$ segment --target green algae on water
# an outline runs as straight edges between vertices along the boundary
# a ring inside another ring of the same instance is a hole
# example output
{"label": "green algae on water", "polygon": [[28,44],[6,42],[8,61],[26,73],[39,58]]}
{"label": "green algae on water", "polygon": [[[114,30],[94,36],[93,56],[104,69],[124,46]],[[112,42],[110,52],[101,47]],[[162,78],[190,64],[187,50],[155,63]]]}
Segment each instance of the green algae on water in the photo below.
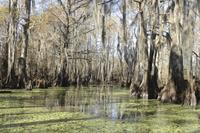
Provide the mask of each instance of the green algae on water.
{"label": "green algae on water", "polygon": [[14,90],[13,93],[7,94],[0,94],[0,133],[7,133],[53,133],[57,132],[62,133],[86,133],[90,132],[99,133],[148,133],[184,133],[200,132],[200,108],[193,109],[174,104],[162,104],[155,100],[137,100],[130,97],[128,89],[121,89],[117,87],[92,87],[87,87],[73,88],[75,87],[63,88],[37,89],[32,91],[20,90]]}

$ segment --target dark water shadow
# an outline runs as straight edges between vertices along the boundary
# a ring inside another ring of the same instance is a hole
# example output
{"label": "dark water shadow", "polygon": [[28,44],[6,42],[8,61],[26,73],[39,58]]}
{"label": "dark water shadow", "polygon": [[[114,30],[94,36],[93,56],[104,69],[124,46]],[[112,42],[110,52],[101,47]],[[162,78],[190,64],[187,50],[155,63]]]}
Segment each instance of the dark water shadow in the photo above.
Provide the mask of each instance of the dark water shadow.
{"label": "dark water shadow", "polygon": [[39,114],[51,113],[55,113],[58,111],[52,111],[38,112],[34,112],[30,113],[26,112],[28,113],[22,111],[21,113],[14,113],[2,114],[1,113],[0,118],[2,118],[6,116],[7,118],[8,114],[10,118],[11,117],[21,115],[26,115]]}
{"label": "dark water shadow", "polygon": [[193,124],[197,123],[192,120],[187,120],[179,119],[175,119],[177,120],[173,120],[169,121],[175,124],[177,124],[181,126],[181,125],[185,125],[186,123]]}
{"label": "dark water shadow", "polygon": [[0,125],[0,128],[8,128],[17,127],[21,126],[19,127],[29,126],[43,124],[48,124],[62,122],[76,121],[80,121],[93,120],[98,118],[100,117],[89,117],[91,118],[86,118],[74,119],[70,119],[66,118],[62,119],[56,119],[52,120],[42,121],[28,122],[20,123],[10,124]]}
{"label": "dark water shadow", "polygon": [[18,106],[8,107],[0,107],[0,109],[12,109],[17,108],[15,109],[20,108],[33,108],[46,107],[44,106],[26,106],[20,105],[22,106]]}

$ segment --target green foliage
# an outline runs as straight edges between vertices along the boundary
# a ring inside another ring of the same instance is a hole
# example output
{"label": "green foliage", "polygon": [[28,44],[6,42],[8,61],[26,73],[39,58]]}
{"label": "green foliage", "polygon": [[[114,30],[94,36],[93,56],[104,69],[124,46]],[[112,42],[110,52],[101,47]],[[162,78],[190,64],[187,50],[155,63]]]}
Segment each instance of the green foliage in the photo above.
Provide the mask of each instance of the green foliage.
{"label": "green foliage", "polygon": [[5,22],[7,15],[8,17],[9,11],[8,13],[8,8],[3,6],[0,6],[0,23],[1,25],[4,21]]}

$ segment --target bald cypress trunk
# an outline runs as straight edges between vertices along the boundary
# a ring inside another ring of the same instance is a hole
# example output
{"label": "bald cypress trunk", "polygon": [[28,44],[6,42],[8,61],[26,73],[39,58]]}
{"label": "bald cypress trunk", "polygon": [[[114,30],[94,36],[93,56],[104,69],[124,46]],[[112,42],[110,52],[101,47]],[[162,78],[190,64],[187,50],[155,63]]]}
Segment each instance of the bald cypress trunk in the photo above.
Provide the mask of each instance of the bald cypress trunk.
{"label": "bald cypress trunk", "polygon": [[18,21],[17,12],[17,8],[18,0],[9,0],[9,18],[8,31],[7,48],[7,76],[6,83],[6,87],[12,88],[16,86],[15,75],[14,65],[15,61],[15,53],[17,38],[16,40],[17,32],[17,25]]}
{"label": "bald cypress trunk", "polygon": [[174,4],[175,4],[173,12],[172,11],[174,18],[173,22],[175,29],[172,34],[172,43],[169,61],[169,69],[168,78],[167,82],[165,86],[161,91],[161,101],[166,102],[171,102],[182,103],[187,105],[196,106],[197,102],[196,94],[197,88],[196,89],[195,79],[192,74],[192,58],[193,42],[192,38],[193,28],[192,30],[193,24],[192,12],[189,8],[192,4],[190,5],[189,1],[185,0],[181,1],[180,0],[176,0]]}
{"label": "bald cypress trunk", "polygon": [[[148,98],[148,90],[149,74],[148,76],[149,66],[148,68],[149,64],[148,49],[147,38],[146,27],[144,19],[144,14],[142,7],[144,3],[142,2],[140,2],[139,5],[139,29],[138,46],[138,51],[136,69],[135,68],[137,74],[136,75],[137,77],[133,79],[131,87],[132,95],[143,98]],[[142,79],[139,78],[142,77]]]}
{"label": "bald cypress trunk", "polygon": [[[27,71],[27,56],[29,41],[29,29],[30,23],[31,7],[31,0],[26,0],[25,3],[25,14],[23,28],[23,32],[21,49],[21,54],[19,59],[18,60],[19,70],[18,83],[18,87],[21,88],[27,88],[29,86],[27,80],[28,82]],[[29,89],[31,89],[30,87]]]}
{"label": "bald cypress trunk", "polygon": [[105,43],[106,39],[106,26],[105,28],[106,20],[106,1],[104,0],[102,0],[103,5],[102,6],[102,30],[101,34],[102,48],[103,53],[102,56],[102,61],[101,66],[102,64],[101,69],[101,81],[104,82],[105,82],[106,76],[106,65],[105,67],[106,59],[106,41]]}

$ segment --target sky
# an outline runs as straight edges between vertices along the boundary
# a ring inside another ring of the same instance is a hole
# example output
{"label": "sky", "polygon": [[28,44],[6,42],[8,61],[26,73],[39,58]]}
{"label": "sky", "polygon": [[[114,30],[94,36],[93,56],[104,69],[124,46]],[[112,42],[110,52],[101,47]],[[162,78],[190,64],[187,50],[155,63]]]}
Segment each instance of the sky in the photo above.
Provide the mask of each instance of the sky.
{"label": "sky", "polygon": [[0,0],[0,5],[2,5],[8,3],[8,0]]}

